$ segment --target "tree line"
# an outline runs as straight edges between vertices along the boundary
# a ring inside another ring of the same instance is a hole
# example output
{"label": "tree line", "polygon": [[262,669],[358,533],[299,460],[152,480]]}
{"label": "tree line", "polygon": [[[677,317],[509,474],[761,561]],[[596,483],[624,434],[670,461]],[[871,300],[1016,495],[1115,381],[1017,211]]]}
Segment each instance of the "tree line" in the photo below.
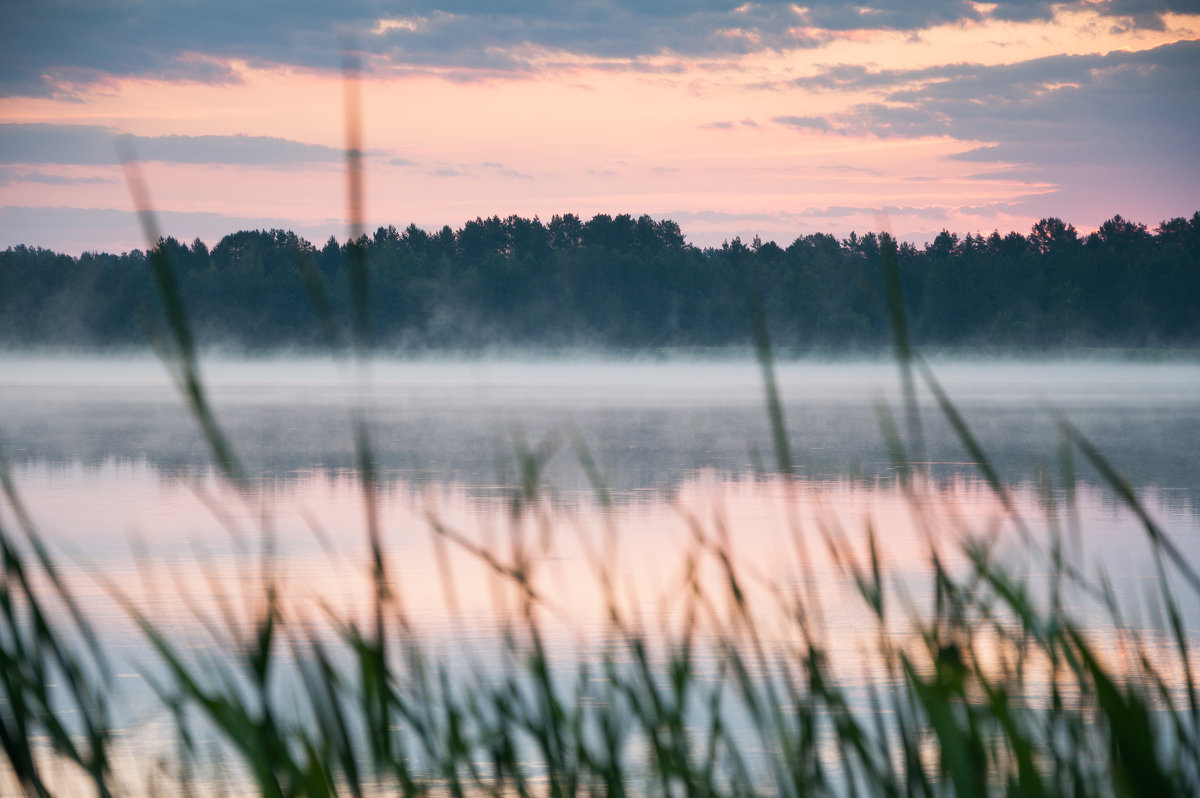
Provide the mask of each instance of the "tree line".
{"label": "tree line", "polygon": [[[789,244],[735,239],[713,249],[692,246],[674,221],[600,213],[589,220],[565,213],[544,221],[516,216],[476,218],[456,230],[383,227],[354,241],[329,240],[319,247],[286,230],[242,231],[227,236],[211,249],[198,239],[188,246],[170,237],[157,243],[175,274],[196,338],[201,344],[262,350],[323,347],[328,337],[349,340],[352,261],[363,263],[371,343],[380,351],[477,350],[508,347],[633,349],[745,346],[750,340],[751,302],[762,302],[774,342],[785,347],[833,351],[880,348],[890,343],[879,254],[887,234],[803,235]],[[1042,219],[1027,233],[957,235],[945,230],[923,248],[899,243],[899,264],[911,335],[918,345],[954,347],[1179,347],[1200,344],[1200,217],[1165,220],[1154,229],[1115,215],[1089,236],[1057,218]],[[164,325],[147,252],[63,254],[22,245],[0,252],[0,347],[46,346],[119,347],[142,345]]]}

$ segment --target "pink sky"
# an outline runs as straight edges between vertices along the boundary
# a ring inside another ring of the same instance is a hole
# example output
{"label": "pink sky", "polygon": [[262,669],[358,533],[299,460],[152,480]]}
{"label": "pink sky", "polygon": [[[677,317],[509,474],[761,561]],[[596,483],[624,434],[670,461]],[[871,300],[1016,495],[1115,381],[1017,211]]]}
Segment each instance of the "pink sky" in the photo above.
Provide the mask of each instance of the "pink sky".
{"label": "pink sky", "polygon": [[[628,213],[675,219],[693,244],[712,245],[737,235],[788,242],[802,233],[887,230],[920,243],[945,228],[961,232],[1027,230],[1041,216],[1060,216],[1086,231],[1116,213],[1150,225],[1200,209],[1200,88],[1200,14],[1122,16],[1114,1],[1025,7],[1021,4],[914,5],[911,14],[865,4],[856,26],[834,7],[761,4],[714,6],[659,20],[610,2],[610,20],[548,19],[546,9],[475,12],[468,3],[343,13],[341,33],[364,57],[363,95],[368,225],[458,226],[477,216]],[[39,12],[6,10],[11,39],[30,42],[0,68],[0,247],[24,243],[73,252],[144,247],[112,143],[113,136],[131,135],[166,234],[215,244],[221,235],[245,228],[288,227],[313,240],[345,235],[344,122],[338,38],[316,17],[279,21],[271,46],[216,28],[161,12],[129,25],[183,27],[155,50],[112,23],[119,15],[99,4],[90,23],[55,47],[35,51]]]}

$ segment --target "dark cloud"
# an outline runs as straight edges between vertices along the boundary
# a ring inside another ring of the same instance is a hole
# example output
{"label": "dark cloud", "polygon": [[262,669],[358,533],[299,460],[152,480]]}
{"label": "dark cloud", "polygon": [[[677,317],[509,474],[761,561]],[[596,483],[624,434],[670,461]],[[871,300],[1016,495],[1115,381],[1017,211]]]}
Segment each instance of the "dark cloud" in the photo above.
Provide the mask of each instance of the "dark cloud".
{"label": "dark cloud", "polygon": [[155,137],[127,136],[136,154],[142,160],[190,163],[256,164],[260,165],[341,162],[345,157],[345,152],[339,148],[300,142],[276,137],[237,135],[228,136],[210,135],[196,136],[170,135]]}
{"label": "dark cloud", "polygon": [[716,121],[698,125],[702,129],[730,130],[733,126],[733,123],[729,121]]}
{"label": "dark cloud", "polygon": [[[1110,14],[1121,19],[1120,23],[1114,27],[1121,29],[1142,28],[1162,31],[1165,27],[1162,15],[1174,10],[1179,10],[1176,3],[1166,2],[1166,0],[1112,0],[1108,5]],[[1193,13],[1197,12],[1196,4],[1192,3],[1189,10]]]}
{"label": "dark cloud", "polygon": [[1118,163],[1129,169],[1150,168],[1173,160],[1177,168],[1192,174],[1200,173],[1200,87],[1200,41],[1184,41],[1141,52],[1114,52],[1104,55],[1056,56],[999,66],[957,64],[914,70],[871,71],[837,66],[801,82],[808,85],[877,90],[882,99],[827,117],[778,117],[775,121],[793,126],[829,130],[847,134],[886,137],[948,136],[965,141],[991,142],[954,156],[964,161],[1036,164],[1044,167]]}
{"label": "dark cloud", "polygon": [[834,129],[833,125],[827,118],[816,116],[777,116],[772,118],[772,122],[797,129],[806,130],[829,131]]}
{"label": "dark cloud", "polygon": [[[867,66],[856,64],[839,64],[826,67],[815,75],[803,77],[791,81],[791,85],[813,90],[823,90],[868,89],[894,86],[901,75],[910,74],[914,71],[886,70],[871,70]],[[931,70],[919,70],[920,74],[926,75]]]}
{"label": "dark cloud", "polygon": [[[201,3],[184,0],[136,3],[125,0],[59,0],[7,3],[0,28],[0,95],[46,95],[69,91],[69,84],[116,74],[211,82],[236,81],[226,62],[232,58],[320,69],[338,69],[341,43],[354,41],[372,68],[438,67],[459,80],[528,71],[530,65],[521,54],[528,45],[605,58],[632,59],[626,69],[645,57],[673,53],[690,56],[729,56],[759,50],[821,46],[839,31],[867,28],[918,31],[933,25],[979,20],[978,5],[964,0],[867,0],[852,4],[834,0],[816,0],[802,6],[786,0],[704,0],[646,3],[641,0],[595,0],[583,4],[544,0],[410,0],[398,4],[381,0],[347,0],[333,5],[322,0],[213,0]],[[1195,0],[1070,0],[1063,5],[1036,0],[1001,0],[989,14],[1002,19],[1050,19],[1060,8],[1087,7],[1112,17],[1114,26],[1160,28],[1164,12],[1197,10]]]}
{"label": "dark cloud", "polygon": [[1054,14],[1054,2],[1017,2],[1015,3],[1001,3],[990,13],[994,18],[1007,21],[1024,22],[1051,19]]}
{"label": "dark cloud", "polygon": [[0,124],[0,162],[24,164],[55,164],[110,165],[118,163],[113,131],[103,127],[44,124]]}
{"label": "dark cloud", "polygon": [[56,0],[52,2],[6,2],[0,31],[0,91],[6,94],[52,94],[58,92],[60,82],[85,81],[113,74],[226,83],[236,78],[221,61],[230,57],[337,68],[336,27],[331,30],[333,10],[326,4],[302,0],[294,3],[279,0],[197,3],[186,0],[164,0],[152,3],[132,3],[127,0]]}
{"label": "dark cloud", "polygon": [[117,144],[128,147],[140,161],[246,165],[277,165],[297,163],[339,163],[345,156],[341,149],[275,137],[236,135],[229,136],[203,135],[134,136],[98,126],[42,124],[0,124],[0,163],[17,164],[49,164],[110,165],[118,163]]}
{"label": "dark cloud", "polygon": [[1010,168],[974,174],[973,180],[1006,179],[1053,186],[1052,190],[1031,194],[1006,210],[1031,215],[1061,215],[1063,207],[1080,208],[1080,224],[1097,224],[1120,210],[1122,203],[1168,217],[1200,208],[1200,136],[1200,41],[1184,41],[1142,52],[1113,52],[1105,55],[1057,56],[1000,66],[957,64],[917,70],[876,71],[836,68],[808,80],[814,84],[877,91],[881,100],[824,118],[832,132],[881,137],[947,136],[966,142],[985,142],[950,157],[969,163],[1006,165]]}

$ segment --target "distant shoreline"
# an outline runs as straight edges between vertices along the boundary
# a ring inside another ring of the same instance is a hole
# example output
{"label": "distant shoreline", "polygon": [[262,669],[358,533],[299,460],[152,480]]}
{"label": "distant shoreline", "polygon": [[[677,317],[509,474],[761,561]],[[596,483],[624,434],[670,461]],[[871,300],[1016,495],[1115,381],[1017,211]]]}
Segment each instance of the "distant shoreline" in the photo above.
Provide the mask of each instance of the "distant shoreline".
{"label": "distant shoreline", "polygon": [[[1042,219],[1026,234],[959,235],[945,231],[923,249],[872,233],[840,239],[824,234],[803,235],[788,245],[735,239],[716,249],[689,245],[677,223],[643,216],[554,216],[548,223],[515,217],[470,220],[457,230],[383,227],[350,243],[330,238],[321,248],[285,230],[244,231],[227,236],[211,250],[203,243],[163,239],[152,253],[63,255],[26,246],[0,251],[0,348],[140,348],[170,328],[160,293],[160,268],[165,265],[196,345],[257,353],[343,351],[366,345],[379,355],[425,356],[457,351],[476,356],[529,351],[566,358],[587,351],[654,357],[678,353],[721,357],[751,349],[751,320],[761,313],[778,357],[891,356],[890,290],[903,298],[907,338],[928,353],[1040,356],[1061,351],[1110,357],[1190,357],[1200,346],[1200,318],[1194,300],[1200,293],[1200,213],[1161,222],[1154,231],[1116,215],[1085,237],[1060,219]],[[898,286],[888,287],[881,266],[881,251],[895,251]]]}

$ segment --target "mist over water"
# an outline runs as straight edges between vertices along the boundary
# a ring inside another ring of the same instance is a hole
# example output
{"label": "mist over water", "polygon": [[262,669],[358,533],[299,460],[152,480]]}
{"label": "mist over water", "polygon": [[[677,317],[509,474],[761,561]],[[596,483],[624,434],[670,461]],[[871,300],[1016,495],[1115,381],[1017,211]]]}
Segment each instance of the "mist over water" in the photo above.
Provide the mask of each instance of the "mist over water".
{"label": "mist over water", "polygon": [[[350,469],[356,464],[349,410],[356,402],[366,409],[373,453],[386,480],[484,485],[506,481],[519,449],[553,441],[559,453],[549,461],[550,484],[568,493],[588,488],[571,446],[581,442],[595,459],[609,488],[621,495],[676,486],[702,467],[732,478],[774,467],[759,365],[746,360],[480,360],[374,361],[361,387],[349,370],[326,359],[208,360],[202,370],[220,421],[252,477],[286,481],[295,471]],[[1016,483],[1037,479],[1037,470],[1057,459],[1056,412],[1075,423],[1135,485],[1193,500],[1200,455],[1188,442],[1200,440],[1200,366],[1179,363],[1027,362],[952,361],[935,364],[935,372],[1006,480]],[[0,440],[13,464],[82,465],[143,461],[163,475],[203,472],[210,465],[207,448],[162,365],[154,360],[7,358],[0,369]],[[898,371],[891,362],[790,361],[775,365],[799,473],[816,480],[888,477],[893,468],[880,431],[879,406],[884,402],[902,425]],[[924,452],[935,477],[975,476],[961,445],[927,395],[922,395]]]}

